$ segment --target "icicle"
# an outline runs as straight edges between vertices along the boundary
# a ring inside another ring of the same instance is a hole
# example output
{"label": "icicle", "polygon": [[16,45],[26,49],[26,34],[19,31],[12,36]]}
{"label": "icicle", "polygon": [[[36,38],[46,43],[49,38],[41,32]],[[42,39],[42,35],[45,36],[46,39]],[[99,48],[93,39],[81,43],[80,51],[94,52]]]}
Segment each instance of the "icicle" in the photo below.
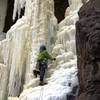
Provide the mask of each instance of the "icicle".
{"label": "icicle", "polygon": [[82,5],[82,0],[70,0],[68,1],[71,9],[71,10],[75,11],[74,10],[81,7]]}
{"label": "icicle", "polygon": [[[26,0],[20,0],[21,8],[23,8],[25,6]],[[27,1],[28,1],[29,0],[27,0]]]}
{"label": "icicle", "polygon": [[[21,9],[25,7],[26,0],[15,0],[14,5],[13,16],[13,20],[15,20],[16,16],[17,11],[18,13],[18,18],[20,18]],[[27,0],[27,1],[28,1],[29,0]]]}
{"label": "icicle", "polygon": [[18,0],[15,0],[14,5],[13,16],[13,20],[15,20],[17,9]]}

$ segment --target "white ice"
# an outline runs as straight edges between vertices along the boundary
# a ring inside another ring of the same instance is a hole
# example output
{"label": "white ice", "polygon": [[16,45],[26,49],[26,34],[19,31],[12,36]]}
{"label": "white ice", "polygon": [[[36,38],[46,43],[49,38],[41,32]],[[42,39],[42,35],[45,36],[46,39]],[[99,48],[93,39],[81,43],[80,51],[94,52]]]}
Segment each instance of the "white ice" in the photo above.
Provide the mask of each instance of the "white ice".
{"label": "white ice", "polygon": [[[76,51],[75,44],[75,24],[78,19],[77,11],[78,11],[80,6],[82,5],[81,0],[69,0],[70,2],[70,6],[66,11],[65,18],[59,25],[54,23],[57,22],[52,20],[55,19],[55,18],[53,14],[54,13],[52,9],[53,5],[53,0],[46,0],[45,2],[42,0],[41,1],[37,0],[15,0],[15,8],[13,18],[14,19],[16,15],[17,10],[18,11],[20,16],[20,8],[27,6],[25,10],[26,10],[25,17],[28,21],[29,18],[30,23],[28,24],[31,28],[30,27],[31,33],[33,30],[33,36],[34,44],[33,42],[34,47],[31,52],[33,59],[32,64],[30,63],[31,67],[34,62],[34,65],[32,66],[35,66],[36,55],[38,48],[35,48],[36,45],[40,45],[40,42],[43,40],[43,41],[47,42],[47,46],[51,46],[49,41],[48,43],[48,40],[50,40],[51,35],[55,40],[56,41],[52,48],[53,48],[52,53],[55,58],[56,56],[56,61],[51,63],[48,67],[49,67],[47,71],[46,81],[48,81],[48,84],[44,86],[38,86],[39,78],[34,78],[30,81],[31,80],[27,81],[27,84],[25,84],[25,88],[21,94],[19,98],[19,100],[65,100],[67,99],[67,95],[71,92],[73,87],[78,85],[77,70],[77,63],[76,54],[75,49]],[[58,26],[58,30],[56,31],[55,29],[55,25]],[[57,33],[57,35],[52,34],[50,32]],[[39,44],[37,43],[36,43],[39,39]],[[69,86],[69,83],[71,83],[71,86]],[[33,5],[35,4],[40,4],[38,5]],[[50,34],[43,33],[46,32]],[[38,11],[36,9],[37,7]],[[39,19],[37,18],[38,16],[39,18]],[[41,11],[40,13],[38,12]],[[35,35],[34,33],[35,30]],[[26,1],[26,5],[25,3]],[[36,33],[37,31],[37,35]]]}

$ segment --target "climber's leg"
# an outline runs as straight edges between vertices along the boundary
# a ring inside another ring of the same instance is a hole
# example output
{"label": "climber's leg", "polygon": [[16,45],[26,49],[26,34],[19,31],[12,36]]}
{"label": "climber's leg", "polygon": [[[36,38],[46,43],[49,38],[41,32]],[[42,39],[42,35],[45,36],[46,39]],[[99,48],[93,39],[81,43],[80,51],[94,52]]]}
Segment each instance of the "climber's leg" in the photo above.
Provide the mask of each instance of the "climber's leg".
{"label": "climber's leg", "polygon": [[47,67],[45,63],[42,62],[40,65],[40,85],[43,85],[47,83],[44,83],[44,79],[46,67]]}
{"label": "climber's leg", "polygon": [[45,73],[45,68],[46,67],[42,66],[40,68],[40,81],[43,81]]}

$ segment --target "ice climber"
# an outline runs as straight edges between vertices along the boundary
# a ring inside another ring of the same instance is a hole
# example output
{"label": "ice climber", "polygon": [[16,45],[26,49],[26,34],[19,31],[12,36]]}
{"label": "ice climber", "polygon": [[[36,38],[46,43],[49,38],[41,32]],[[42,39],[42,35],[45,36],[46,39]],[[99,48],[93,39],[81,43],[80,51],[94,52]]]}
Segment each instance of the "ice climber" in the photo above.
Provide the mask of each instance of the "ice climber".
{"label": "ice climber", "polygon": [[40,49],[37,59],[37,66],[36,64],[37,68],[35,68],[40,70],[33,70],[34,75],[37,77],[38,73],[40,76],[40,81],[39,85],[44,85],[48,83],[44,82],[44,78],[45,72],[48,66],[48,60],[56,60],[56,58],[52,58],[50,54],[47,52],[46,47],[45,45],[41,45],[40,48]]}

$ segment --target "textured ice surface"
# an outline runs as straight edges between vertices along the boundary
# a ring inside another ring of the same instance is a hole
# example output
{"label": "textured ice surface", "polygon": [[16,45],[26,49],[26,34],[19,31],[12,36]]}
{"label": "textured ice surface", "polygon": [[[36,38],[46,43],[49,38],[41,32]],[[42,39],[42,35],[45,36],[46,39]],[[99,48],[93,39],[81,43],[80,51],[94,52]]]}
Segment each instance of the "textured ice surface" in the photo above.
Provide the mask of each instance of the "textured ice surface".
{"label": "textured ice surface", "polygon": [[[19,98],[21,100],[66,100],[67,94],[71,91],[74,86],[78,85],[77,74],[76,58],[75,45],[75,23],[78,19],[78,17],[77,12],[80,6],[82,5],[81,0],[69,0],[70,5],[66,11],[65,18],[58,26],[57,21],[54,15],[54,1],[52,0],[15,0],[14,10],[13,19],[15,19],[17,10],[18,12],[19,17],[20,15],[21,7],[22,9],[25,5],[25,13],[23,17],[16,22],[7,33],[7,45],[6,45],[8,48],[9,54],[3,56],[1,55],[1,61],[7,64],[11,68],[10,71],[10,75],[6,75],[9,80],[9,92],[10,96],[14,96],[18,95],[23,84],[20,82],[22,82],[21,78],[23,78],[23,72],[25,75],[25,88]],[[39,47],[41,43],[45,43],[47,45],[47,49],[52,52],[52,56],[56,57],[56,61],[49,64],[46,77],[45,79],[48,81],[48,84],[42,87],[38,86],[39,80],[39,78],[34,78],[32,75],[32,68],[30,67],[34,67],[36,63],[36,58],[38,50],[38,46]],[[72,86],[68,86],[69,83],[72,83]],[[31,36],[33,33],[32,42],[31,40]],[[30,46],[30,45],[32,44],[32,50]],[[2,52],[6,52],[1,50],[2,55]],[[25,74],[25,71],[22,70],[27,70]],[[32,62],[30,62],[30,58],[31,59]],[[30,55],[30,51],[32,51],[31,53]],[[31,54],[32,56],[32,60],[31,58]],[[9,99],[13,99],[12,97]]]}
{"label": "textured ice surface", "polygon": [[[66,100],[67,94],[68,93],[71,91],[72,87],[78,85],[78,82],[76,74],[77,74],[77,69],[74,65],[72,68],[66,68],[68,69],[60,68],[60,69],[55,71],[53,75],[52,73],[52,75],[48,80],[48,84],[44,86],[40,87],[42,86],[38,86],[34,88],[28,89],[23,92],[20,97],[21,100]],[[72,83],[72,86],[70,87],[67,85],[70,83]]]}
{"label": "textured ice surface", "polygon": [[[71,92],[73,87],[78,85],[77,72],[77,63],[75,47],[75,23],[78,19],[78,17],[77,12],[80,6],[82,5],[81,0],[74,0],[70,2],[70,6],[66,11],[66,12],[70,12],[66,15],[66,18],[58,25],[58,29],[57,34],[56,41],[53,48],[52,53],[55,58],[56,56],[56,61],[51,63],[48,67],[46,78],[45,78],[48,83],[47,85],[40,87],[42,86],[38,86],[39,80],[39,78],[34,79],[27,84],[25,85],[25,89],[21,95],[20,96],[20,100],[65,100],[67,99],[67,95]],[[32,55],[33,53],[33,62],[35,62],[36,51],[34,50],[37,50],[33,48]],[[71,83],[71,86],[67,85],[70,83]],[[35,44],[37,42],[34,42],[34,46]],[[43,37],[39,38],[42,39]]]}

